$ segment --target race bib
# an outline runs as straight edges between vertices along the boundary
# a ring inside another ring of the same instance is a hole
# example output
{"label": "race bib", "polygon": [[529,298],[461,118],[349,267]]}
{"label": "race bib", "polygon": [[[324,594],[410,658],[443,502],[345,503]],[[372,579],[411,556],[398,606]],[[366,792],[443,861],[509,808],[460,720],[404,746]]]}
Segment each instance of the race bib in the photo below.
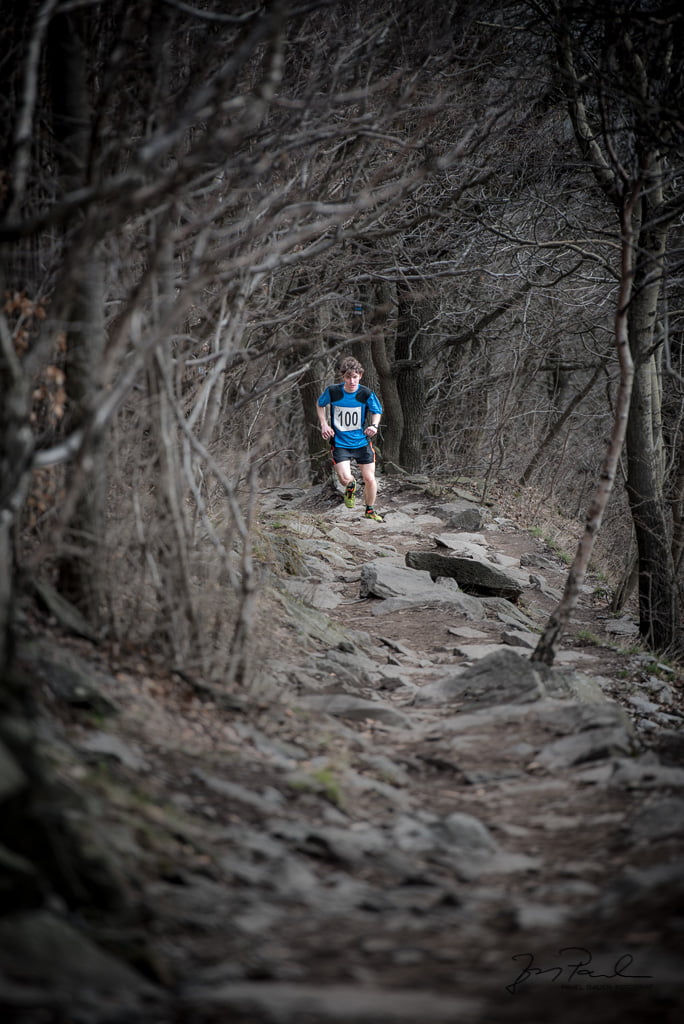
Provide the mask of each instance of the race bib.
{"label": "race bib", "polygon": [[332,410],[334,427],[340,432],[356,430],[361,429],[362,415],[362,406],[357,405],[353,407],[333,406]]}

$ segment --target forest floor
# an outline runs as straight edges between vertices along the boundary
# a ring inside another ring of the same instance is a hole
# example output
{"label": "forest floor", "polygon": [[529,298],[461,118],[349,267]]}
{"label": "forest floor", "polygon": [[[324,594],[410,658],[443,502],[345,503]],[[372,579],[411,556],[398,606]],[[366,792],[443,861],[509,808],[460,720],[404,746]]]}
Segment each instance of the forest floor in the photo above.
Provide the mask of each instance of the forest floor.
{"label": "forest floor", "polygon": [[[326,489],[276,489],[265,496],[259,524],[267,536],[299,546],[300,572],[274,575],[275,587],[261,598],[258,675],[244,691],[230,694],[141,659],[98,655],[84,641],[62,640],[61,649],[93,668],[99,690],[118,711],[104,716],[66,706],[44,678],[54,733],[49,756],[59,777],[88,800],[90,820],[140,917],[124,940],[93,928],[100,946],[118,953],[137,943],[145,948],[136,965],[151,987],[131,983],[126,993],[91,983],[88,998],[70,991],[68,1017],[49,1017],[50,994],[41,1013],[29,1006],[15,1018],[23,1022],[145,1020],[147,1024],[257,1024],[500,1022],[675,1022],[684,1011],[684,690],[681,670],[646,654],[637,641],[627,615],[611,616],[600,580],[585,587],[557,660],[558,679],[575,687],[562,694],[544,677],[530,676],[533,692],[518,692],[516,679],[502,679],[482,699],[458,688],[459,672],[513,646],[501,636],[512,624],[489,606],[475,619],[447,601],[397,605],[359,592],[363,565],[380,557],[400,563],[408,550],[433,550],[449,498],[478,502],[456,488],[436,498],[425,485],[383,481],[378,506],[387,514],[382,525],[367,521]],[[526,620],[528,635],[539,634],[564,584],[566,568],[556,548],[495,507],[485,510],[478,543],[498,562],[535,574],[510,616]],[[77,966],[65,964],[63,994]],[[521,654],[521,677],[531,669]]]}

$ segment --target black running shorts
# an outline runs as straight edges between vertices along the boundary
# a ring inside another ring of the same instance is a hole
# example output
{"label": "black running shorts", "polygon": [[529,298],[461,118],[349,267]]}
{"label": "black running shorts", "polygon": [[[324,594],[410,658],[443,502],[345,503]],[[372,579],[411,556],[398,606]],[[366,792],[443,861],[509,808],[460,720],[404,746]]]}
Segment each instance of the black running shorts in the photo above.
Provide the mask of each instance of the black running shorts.
{"label": "black running shorts", "polygon": [[375,453],[372,445],[369,441],[364,447],[351,449],[334,446],[331,448],[333,463],[337,464],[341,462],[354,460],[358,465],[371,464],[375,462]]}

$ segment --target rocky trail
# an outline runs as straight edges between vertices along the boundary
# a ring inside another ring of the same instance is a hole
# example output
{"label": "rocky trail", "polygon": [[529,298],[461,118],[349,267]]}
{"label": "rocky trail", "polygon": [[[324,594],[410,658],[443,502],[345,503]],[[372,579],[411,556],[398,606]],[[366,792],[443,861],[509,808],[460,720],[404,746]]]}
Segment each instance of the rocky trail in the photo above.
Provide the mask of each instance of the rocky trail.
{"label": "rocky trail", "polygon": [[[684,1007],[684,695],[679,674],[639,649],[629,617],[611,618],[598,587],[589,583],[553,670],[529,662],[529,655],[565,581],[565,565],[532,533],[454,488],[437,498],[420,482],[384,483],[380,497],[385,523],[369,522],[324,489],[278,488],[263,496],[258,555],[273,574],[260,612],[260,670],[246,692],[235,693],[141,663],[96,661],[86,641],[28,645],[23,658],[43,687],[53,714],[45,726],[47,755],[58,778],[88,801],[81,821],[132,911],[115,926],[75,920],[58,905],[0,919],[0,1003],[11,1021],[75,1024],[134,1021],[200,1024],[344,1024],[679,1021]],[[445,558],[466,560],[468,591],[443,572]],[[407,559],[439,571],[408,567]]]}

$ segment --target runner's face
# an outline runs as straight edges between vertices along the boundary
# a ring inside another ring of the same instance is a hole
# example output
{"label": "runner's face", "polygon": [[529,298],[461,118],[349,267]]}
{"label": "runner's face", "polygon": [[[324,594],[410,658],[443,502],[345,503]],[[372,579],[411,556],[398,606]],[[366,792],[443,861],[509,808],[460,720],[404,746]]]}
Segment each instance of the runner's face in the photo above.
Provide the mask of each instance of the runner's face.
{"label": "runner's face", "polygon": [[355,371],[349,371],[344,374],[344,386],[347,391],[353,391],[357,389],[361,379],[361,374]]}

